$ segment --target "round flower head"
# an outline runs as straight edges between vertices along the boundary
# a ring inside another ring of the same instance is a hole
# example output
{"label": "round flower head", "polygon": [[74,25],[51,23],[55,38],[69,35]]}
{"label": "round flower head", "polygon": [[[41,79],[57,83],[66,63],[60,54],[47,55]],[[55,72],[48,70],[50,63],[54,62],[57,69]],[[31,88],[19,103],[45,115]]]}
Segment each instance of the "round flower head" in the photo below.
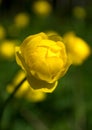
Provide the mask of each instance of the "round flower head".
{"label": "round flower head", "polygon": [[[50,37],[48,36],[44,33],[41,33],[27,37],[24,41],[20,46],[21,47],[16,47],[16,59],[18,64],[26,71],[28,80],[32,88],[37,90],[37,89],[41,90],[45,92],[51,92],[56,88],[57,84],[57,80],[64,75],[68,68],[70,64],[68,61],[68,59],[65,48],[64,44],[59,40],[61,39],[55,36]],[[54,39],[56,40],[51,40]]]}
{"label": "round flower head", "polygon": [[82,39],[76,36],[73,32],[68,32],[70,33],[66,33],[63,38],[64,38],[64,40],[67,50],[68,55],[71,60],[72,64],[77,65],[78,65],[82,64],[85,59],[88,58],[89,54],[90,56],[90,48],[86,42]]}
{"label": "round flower head", "polygon": [[20,13],[16,15],[14,19],[14,20],[16,27],[20,28],[24,28],[25,27],[29,24],[30,20],[30,18],[28,14],[26,13]]}
{"label": "round flower head", "polygon": [[86,11],[83,7],[79,6],[77,6],[73,8],[73,15],[78,19],[85,19],[86,15]]}
{"label": "round flower head", "polygon": [[15,50],[15,44],[17,44],[17,41],[13,40],[15,41],[11,40],[3,40],[3,41],[0,46],[0,54],[3,58],[7,59],[11,59],[14,58]]}
{"label": "round flower head", "polygon": [[48,3],[50,2],[44,1],[36,1],[35,3],[34,1],[33,7],[33,11],[37,14],[41,16],[45,16],[50,14],[52,10],[52,8],[50,4]]}

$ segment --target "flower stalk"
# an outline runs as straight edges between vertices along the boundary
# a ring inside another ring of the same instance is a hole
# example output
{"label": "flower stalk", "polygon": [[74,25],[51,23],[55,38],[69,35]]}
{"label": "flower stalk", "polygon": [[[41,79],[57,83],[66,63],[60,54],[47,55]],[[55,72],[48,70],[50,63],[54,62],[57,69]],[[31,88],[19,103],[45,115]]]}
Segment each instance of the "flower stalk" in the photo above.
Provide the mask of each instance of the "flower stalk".
{"label": "flower stalk", "polygon": [[[1,121],[0,127],[2,127],[2,120],[3,114],[5,109],[12,99],[15,94],[18,90],[22,84],[26,79],[26,76],[16,87],[14,91],[12,93],[6,100],[2,106],[0,110],[0,123]],[[2,130],[1,128],[0,130]]]}

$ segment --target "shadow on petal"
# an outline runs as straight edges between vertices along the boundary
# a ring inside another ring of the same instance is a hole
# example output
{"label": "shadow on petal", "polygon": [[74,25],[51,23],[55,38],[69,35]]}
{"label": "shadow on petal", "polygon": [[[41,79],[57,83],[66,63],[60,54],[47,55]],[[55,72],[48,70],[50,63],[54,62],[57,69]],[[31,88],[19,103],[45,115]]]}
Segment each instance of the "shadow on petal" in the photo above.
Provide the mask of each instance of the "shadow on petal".
{"label": "shadow on petal", "polygon": [[48,83],[42,80],[40,80],[36,78],[30,74],[27,78],[30,85],[34,90],[38,90],[44,92],[50,93],[53,92],[56,87],[58,83],[58,81],[56,81],[53,83]]}

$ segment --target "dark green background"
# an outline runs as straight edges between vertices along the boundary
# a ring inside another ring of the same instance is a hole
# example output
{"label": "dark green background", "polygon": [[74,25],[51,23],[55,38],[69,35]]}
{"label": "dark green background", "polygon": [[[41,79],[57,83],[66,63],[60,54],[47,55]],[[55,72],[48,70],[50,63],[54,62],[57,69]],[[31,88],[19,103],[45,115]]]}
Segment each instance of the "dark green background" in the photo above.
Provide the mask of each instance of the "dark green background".
{"label": "dark green background", "polygon": [[[35,103],[31,103],[23,99],[19,99],[13,98],[11,102],[7,106],[5,110],[3,115],[2,122],[3,130],[91,130],[92,128],[92,56],[90,56],[82,65],[78,66],[71,66],[65,76],[59,80],[59,84],[53,93],[47,94],[47,98],[43,102]],[[53,12],[47,17],[40,17],[33,13],[30,7],[32,6],[33,0],[23,0],[16,1],[8,0],[8,5],[6,0],[1,0],[4,2],[0,6],[0,24],[6,28],[7,32],[7,39],[16,39],[20,41],[20,44],[28,35],[46,31],[51,30],[57,31],[61,36],[65,33],[69,31],[75,31],[76,35],[84,39],[90,46],[92,49],[92,1],[79,1],[75,2],[71,0],[69,1],[63,1],[61,2],[58,0],[49,1],[53,7]],[[9,95],[6,91],[7,84],[11,82],[16,72],[21,68],[17,65],[15,60],[6,60],[2,58],[0,60],[0,107],[2,107],[3,102],[7,99]],[[30,16],[30,25],[17,33],[14,29],[14,34],[10,35],[8,28],[13,22],[14,15],[20,12],[27,12]],[[72,15],[72,7],[77,6],[83,6],[87,12],[87,16],[84,21],[76,18]]]}

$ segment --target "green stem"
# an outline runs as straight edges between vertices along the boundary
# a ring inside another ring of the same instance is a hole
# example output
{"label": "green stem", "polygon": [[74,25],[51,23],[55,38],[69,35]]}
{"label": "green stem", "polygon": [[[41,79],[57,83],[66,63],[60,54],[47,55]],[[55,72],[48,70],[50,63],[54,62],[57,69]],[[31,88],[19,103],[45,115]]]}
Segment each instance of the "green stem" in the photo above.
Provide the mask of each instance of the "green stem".
{"label": "green stem", "polygon": [[[2,121],[3,114],[5,109],[12,99],[15,94],[18,90],[22,84],[26,79],[26,76],[16,87],[15,89],[12,93],[7,99],[4,103],[0,110],[0,123],[3,124],[1,123]],[[1,124],[0,126],[1,128]],[[0,130],[1,130],[1,129],[0,128]]]}

